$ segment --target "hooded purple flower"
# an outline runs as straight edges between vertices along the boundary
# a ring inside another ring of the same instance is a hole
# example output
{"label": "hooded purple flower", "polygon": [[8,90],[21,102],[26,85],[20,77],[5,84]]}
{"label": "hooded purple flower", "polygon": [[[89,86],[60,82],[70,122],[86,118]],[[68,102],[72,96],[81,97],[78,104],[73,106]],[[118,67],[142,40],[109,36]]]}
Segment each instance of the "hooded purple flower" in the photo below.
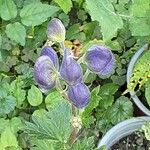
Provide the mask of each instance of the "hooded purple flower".
{"label": "hooded purple flower", "polygon": [[66,79],[66,81],[69,85],[73,85],[78,83],[82,81],[82,77],[83,77],[81,66],[73,59],[73,55],[69,49],[65,49],[64,54],[63,60],[60,68],[60,74],[65,81]]}
{"label": "hooded purple flower", "polygon": [[89,48],[85,55],[85,59],[88,67],[91,71],[97,74],[102,77],[109,76],[112,72],[114,68],[115,62],[115,58],[110,49],[105,46],[99,45],[93,45],[93,46]]}
{"label": "hooded purple flower", "polygon": [[36,81],[41,89],[45,90],[49,90],[55,86],[55,83],[57,75],[55,68],[55,67],[52,61],[48,56],[44,55],[42,56],[40,56],[35,63],[34,68],[34,76]]}
{"label": "hooded purple flower", "polygon": [[49,57],[53,63],[56,68],[58,69],[59,67],[59,62],[57,54],[52,47],[48,46],[44,46],[46,47],[43,47],[41,52],[41,56],[45,55]]}
{"label": "hooded purple flower", "polygon": [[71,86],[68,87],[68,96],[71,102],[78,108],[82,108],[88,105],[90,98],[90,92],[87,86],[83,83],[78,83],[78,84]]}
{"label": "hooded purple flower", "polygon": [[47,35],[49,40],[56,42],[61,42],[65,41],[65,37],[66,31],[64,26],[60,20],[56,18],[52,19],[49,23],[47,31]]}

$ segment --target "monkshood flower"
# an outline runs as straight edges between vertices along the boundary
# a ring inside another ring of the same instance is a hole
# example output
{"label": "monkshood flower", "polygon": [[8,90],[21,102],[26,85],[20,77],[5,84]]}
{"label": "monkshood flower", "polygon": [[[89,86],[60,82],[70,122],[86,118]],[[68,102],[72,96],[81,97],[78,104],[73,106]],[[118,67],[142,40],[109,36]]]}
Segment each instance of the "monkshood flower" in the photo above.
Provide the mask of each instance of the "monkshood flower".
{"label": "monkshood flower", "polygon": [[56,18],[55,18],[51,20],[48,25],[47,32],[48,39],[54,42],[60,42],[60,43],[64,41],[65,41],[65,37],[66,31],[64,26],[60,20]]}
{"label": "monkshood flower", "polygon": [[101,45],[93,45],[93,46],[89,48],[85,55],[85,60],[89,69],[90,70],[95,73],[99,75],[99,76],[103,78],[103,77],[107,77],[113,72],[115,63],[115,58],[113,54],[109,48],[105,46]]}
{"label": "monkshood flower", "polygon": [[73,85],[68,87],[68,97],[73,104],[74,105],[78,108],[83,108],[87,106],[89,102],[90,98],[90,92],[87,86],[83,83],[79,83],[75,85]]}
{"label": "monkshood flower", "polygon": [[60,74],[63,79],[70,85],[73,85],[78,83],[82,81],[83,74],[82,73],[82,69],[80,65],[78,64],[76,60],[74,60],[73,55],[71,52],[71,50],[67,49],[65,49],[64,54],[64,55],[60,69]]}
{"label": "monkshood flower", "polygon": [[46,91],[47,91],[53,88],[55,85],[56,80],[57,76],[57,70],[54,65],[54,63],[53,63],[51,58],[49,56],[43,55],[44,56],[40,56],[35,63],[34,68],[34,76],[36,81],[43,92]]}
{"label": "monkshood flower", "polygon": [[45,55],[49,57],[53,63],[56,68],[58,69],[59,67],[59,62],[57,54],[52,47],[48,46],[44,46],[42,49],[41,54],[41,56]]}

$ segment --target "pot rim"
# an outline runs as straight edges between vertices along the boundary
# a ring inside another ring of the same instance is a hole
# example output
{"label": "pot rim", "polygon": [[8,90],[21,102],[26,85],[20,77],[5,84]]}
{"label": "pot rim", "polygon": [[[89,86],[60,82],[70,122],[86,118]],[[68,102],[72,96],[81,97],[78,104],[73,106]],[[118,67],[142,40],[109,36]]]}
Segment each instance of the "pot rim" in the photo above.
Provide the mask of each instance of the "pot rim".
{"label": "pot rim", "polygon": [[103,137],[103,138],[99,140],[98,147],[99,149],[100,147],[105,145],[106,146],[106,150],[107,150],[121,139],[127,136],[140,129],[142,125],[143,125],[148,121],[150,121],[150,117],[148,116],[144,116],[140,117],[134,117],[130,119],[125,120],[119,123],[114,126],[109,130],[108,131]]}
{"label": "pot rim", "polygon": [[[149,44],[146,44],[138,50],[131,59],[130,62],[128,66],[127,73],[127,78],[126,76],[127,80],[127,84],[129,84],[131,76],[132,76],[132,73],[135,65],[137,61],[145,51],[147,49],[148,45]],[[136,93],[134,90],[129,92],[131,96],[131,98],[132,98],[134,102],[141,111],[147,115],[150,116],[150,110],[144,105],[143,104],[140,100],[136,94]]]}

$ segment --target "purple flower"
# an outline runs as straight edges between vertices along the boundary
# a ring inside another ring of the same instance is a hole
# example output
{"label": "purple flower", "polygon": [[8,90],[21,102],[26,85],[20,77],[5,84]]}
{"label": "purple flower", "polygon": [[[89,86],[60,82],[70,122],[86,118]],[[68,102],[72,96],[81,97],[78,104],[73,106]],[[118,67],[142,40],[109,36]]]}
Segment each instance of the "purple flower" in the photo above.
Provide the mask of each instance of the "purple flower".
{"label": "purple flower", "polygon": [[35,63],[34,68],[34,76],[36,81],[41,89],[48,90],[49,90],[55,86],[55,83],[57,75],[54,65],[51,59],[47,56],[43,55],[44,56],[40,56]]}
{"label": "purple flower", "polygon": [[78,108],[82,108],[88,105],[90,98],[90,92],[88,88],[85,84],[81,83],[77,83],[79,84],[73,85],[68,87],[68,96],[70,100],[73,104],[74,105]]}
{"label": "purple flower", "polygon": [[56,42],[62,42],[66,39],[65,38],[66,31],[64,26],[60,20],[56,18],[52,19],[49,23],[47,31],[47,35],[49,40]]}
{"label": "purple flower", "polygon": [[76,84],[82,81],[82,77],[83,77],[81,66],[73,59],[73,56],[70,50],[69,49],[65,49],[64,54],[63,60],[60,68],[60,74],[63,79],[70,85]]}
{"label": "purple flower", "polygon": [[59,62],[57,54],[52,47],[48,46],[44,46],[46,47],[43,47],[41,52],[41,56],[45,55],[49,57],[53,63],[56,68],[58,69],[59,67]]}
{"label": "purple flower", "polygon": [[99,45],[93,45],[93,46],[89,48],[85,55],[85,59],[88,67],[89,69],[90,70],[95,73],[99,75],[100,77],[104,77],[108,76],[113,72],[115,63],[115,58],[110,49],[105,46]]}

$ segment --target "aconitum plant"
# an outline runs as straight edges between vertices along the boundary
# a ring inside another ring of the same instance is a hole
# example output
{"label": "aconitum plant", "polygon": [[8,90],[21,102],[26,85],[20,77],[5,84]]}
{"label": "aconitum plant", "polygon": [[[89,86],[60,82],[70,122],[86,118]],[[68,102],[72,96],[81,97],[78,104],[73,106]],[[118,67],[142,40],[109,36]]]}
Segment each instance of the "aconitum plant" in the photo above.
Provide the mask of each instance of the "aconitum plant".
{"label": "aconitum plant", "polygon": [[49,59],[51,58],[45,55],[42,56],[40,56],[37,60],[34,66],[34,75],[35,79],[39,86],[43,91],[46,91],[52,89],[55,85],[55,83],[57,75],[55,67],[51,59]]}
{"label": "aconitum plant", "polygon": [[78,83],[74,85],[68,87],[68,96],[69,98],[72,102],[77,108],[82,108],[86,106],[87,106],[88,102],[89,104],[90,96],[90,92],[87,86],[83,83]]}
{"label": "aconitum plant", "polygon": [[64,26],[60,20],[56,18],[52,19],[49,23],[47,30],[47,35],[48,39],[54,42],[60,42],[60,43],[64,41],[65,39],[65,37],[66,31]]}
{"label": "aconitum plant", "polygon": [[64,55],[60,69],[60,73],[62,78],[70,85],[72,85],[76,84],[80,82],[82,82],[82,76],[83,78],[82,70],[81,66],[78,64],[76,60],[74,60],[73,55],[71,52],[71,50],[67,49],[65,49],[64,54]]}
{"label": "aconitum plant", "polygon": [[[40,88],[45,92],[46,91],[53,89],[54,87],[59,90],[63,90],[62,91],[61,93],[65,94],[65,98],[67,98],[72,105],[80,109],[85,107],[89,104],[90,100],[90,92],[89,87],[84,84],[84,77],[82,68],[79,62],[74,59],[74,55],[70,49],[65,48],[64,44],[65,36],[66,33],[65,28],[60,20],[56,18],[55,18],[50,21],[50,22],[48,26],[47,33],[48,39],[56,43],[56,42],[60,44],[63,57],[61,62],[59,65],[59,60],[57,54],[54,49],[50,45],[46,43],[44,47],[42,49],[40,57],[39,57],[35,63],[34,69],[34,73],[35,79]],[[100,76],[101,77],[107,76],[111,74],[114,68],[115,61],[115,57],[114,56],[109,48],[103,45],[93,45],[93,46],[89,48],[83,57],[84,62],[81,63],[87,63],[87,70],[88,70]],[[65,81],[66,89],[63,89],[63,85]]]}
{"label": "aconitum plant", "polygon": [[113,54],[109,48],[105,46],[101,45],[94,45],[88,49],[85,55],[85,60],[87,64],[87,66],[89,69],[90,70],[101,77],[108,77],[113,71],[115,64],[115,58]]}
{"label": "aconitum plant", "polygon": [[41,54],[41,56],[45,55],[49,57],[53,63],[53,64],[58,70],[59,66],[59,62],[57,54],[52,47],[48,46],[44,46],[42,49]]}

